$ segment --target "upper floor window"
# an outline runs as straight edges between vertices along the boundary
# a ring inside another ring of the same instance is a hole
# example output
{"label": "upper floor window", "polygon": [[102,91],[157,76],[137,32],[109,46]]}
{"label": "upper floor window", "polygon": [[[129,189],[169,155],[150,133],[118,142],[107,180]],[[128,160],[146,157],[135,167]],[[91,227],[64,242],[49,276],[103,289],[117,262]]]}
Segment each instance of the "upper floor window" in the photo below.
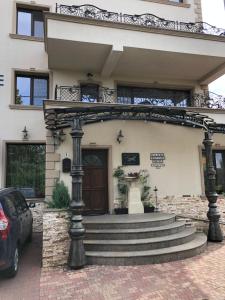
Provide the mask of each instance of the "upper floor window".
{"label": "upper floor window", "polygon": [[48,92],[49,80],[48,76],[44,75],[38,75],[23,74],[17,73],[16,76],[16,91],[15,104],[26,105],[42,106],[43,102],[43,100],[48,99],[49,94]]}
{"label": "upper floor window", "polygon": [[99,85],[97,84],[81,84],[80,89],[81,87],[81,101],[84,102],[98,102],[99,98]]}
{"label": "upper floor window", "polygon": [[184,90],[164,89],[150,88],[144,87],[122,86],[118,86],[117,91],[117,99],[118,103],[129,104],[144,104],[160,106],[172,106],[185,107],[190,105],[190,91]]}
{"label": "upper floor window", "polygon": [[17,7],[17,34],[21,35],[32,36],[42,38],[44,37],[44,23],[43,10],[35,10],[24,8]]}

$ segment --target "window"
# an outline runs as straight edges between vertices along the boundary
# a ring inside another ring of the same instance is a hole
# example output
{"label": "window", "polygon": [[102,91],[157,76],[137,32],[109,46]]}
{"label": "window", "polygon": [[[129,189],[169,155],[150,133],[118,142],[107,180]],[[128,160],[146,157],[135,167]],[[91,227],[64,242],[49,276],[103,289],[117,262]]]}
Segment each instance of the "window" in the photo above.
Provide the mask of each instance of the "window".
{"label": "window", "polygon": [[15,187],[19,189],[24,195],[26,197],[33,198],[31,197],[40,198],[44,197],[45,191],[45,144],[7,144],[7,161],[6,184],[7,187]]}
{"label": "window", "polygon": [[17,215],[17,211],[14,204],[13,199],[10,194],[9,195],[5,195],[3,198],[4,200],[3,204],[4,203],[8,209],[5,211],[8,212],[9,216],[12,216],[10,217]]}
{"label": "window", "polygon": [[81,87],[81,101],[84,102],[98,102],[99,98],[99,85],[95,84],[81,84],[80,89]]}
{"label": "window", "polygon": [[189,105],[190,101],[190,91],[179,90],[167,89],[145,88],[141,87],[123,86],[118,86],[117,91],[117,97],[118,103],[131,104],[146,104],[160,106],[172,106],[185,107]]}
{"label": "window", "polygon": [[48,99],[48,91],[49,81],[48,76],[44,75],[34,75],[18,74],[17,72],[16,77],[16,91],[15,104],[25,105],[29,105],[42,106],[43,102],[44,99]]}
{"label": "window", "polygon": [[[223,150],[213,150],[213,159],[214,167],[216,171],[216,190],[218,194],[223,194],[225,191],[225,151]],[[203,150],[202,155],[202,161],[204,173],[204,179],[205,183],[206,191],[208,190],[206,176],[207,176],[206,171],[206,163],[205,150]]]}
{"label": "window", "polygon": [[33,10],[25,8],[22,8],[18,7],[17,10],[17,34],[22,35],[28,36],[32,36],[42,38],[44,37],[44,25],[43,10]]}

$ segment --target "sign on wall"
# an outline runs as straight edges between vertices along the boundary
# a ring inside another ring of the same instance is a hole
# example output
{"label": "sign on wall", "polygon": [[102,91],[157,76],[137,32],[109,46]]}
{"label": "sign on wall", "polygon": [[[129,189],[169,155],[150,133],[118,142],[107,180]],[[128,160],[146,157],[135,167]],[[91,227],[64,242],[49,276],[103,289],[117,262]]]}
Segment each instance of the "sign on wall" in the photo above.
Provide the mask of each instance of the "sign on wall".
{"label": "sign on wall", "polygon": [[165,158],[165,154],[163,153],[150,153],[150,160],[152,161],[151,166],[156,168],[157,169],[161,169],[159,168],[165,167],[165,162],[164,164]]}
{"label": "sign on wall", "polygon": [[3,86],[4,86],[4,75],[0,75],[0,87]]}
{"label": "sign on wall", "polygon": [[140,165],[140,158],[139,153],[122,153],[122,165]]}

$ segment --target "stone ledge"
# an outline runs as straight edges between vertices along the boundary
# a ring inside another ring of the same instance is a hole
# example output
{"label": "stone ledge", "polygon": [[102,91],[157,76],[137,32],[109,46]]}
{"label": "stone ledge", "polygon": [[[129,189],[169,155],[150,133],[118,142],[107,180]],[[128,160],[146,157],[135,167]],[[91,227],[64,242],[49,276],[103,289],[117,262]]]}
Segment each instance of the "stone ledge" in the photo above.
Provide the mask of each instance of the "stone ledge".
{"label": "stone ledge", "polygon": [[11,109],[22,110],[30,110],[43,111],[43,108],[39,106],[29,105],[13,104],[9,105],[10,110]]}
{"label": "stone ledge", "polygon": [[53,213],[57,214],[62,212],[63,213],[69,213],[69,210],[67,209],[59,209],[53,208],[55,209],[51,208],[45,208],[43,212],[46,213]]}
{"label": "stone ledge", "polygon": [[160,4],[169,5],[176,6],[184,8],[190,8],[191,6],[190,4],[184,3],[179,3],[171,1],[165,0],[141,0],[143,1],[156,3]]}
{"label": "stone ledge", "polygon": [[44,38],[37,37],[31,36],[22,35],[18,34],[10,33],[9,36],[14,39],[17,39],[31,41],[40,42],[44,42]]}

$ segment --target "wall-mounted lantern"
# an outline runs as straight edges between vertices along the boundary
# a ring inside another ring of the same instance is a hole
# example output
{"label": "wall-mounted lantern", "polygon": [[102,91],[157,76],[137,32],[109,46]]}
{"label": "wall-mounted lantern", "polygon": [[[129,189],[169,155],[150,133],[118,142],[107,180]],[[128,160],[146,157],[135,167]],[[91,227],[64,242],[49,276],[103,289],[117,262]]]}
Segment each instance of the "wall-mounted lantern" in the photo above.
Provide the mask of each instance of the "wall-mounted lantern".
{"label": "wall-mounted lantern", "polygon": [[55,131],[53,132],[53,136],[55,141],[55,145],[59,145],[63,142],[65,141],[66,135],[63,130],[64,129],[59,129],[61,130]]}
{"label": "wall-mounted lantern", "polygon": [[116,139],[119,144],[121,143],[123,138],[124,138],[124,135],[122,134],[122,130],[120,130],[117,135],[117,139]]}
{"label": "wall-mounted lantern", "polygon": [[28,130],[26,128],[26,126],[25,126],[22,132],[22,137],[23,141],[27,141],[28,139]]}

